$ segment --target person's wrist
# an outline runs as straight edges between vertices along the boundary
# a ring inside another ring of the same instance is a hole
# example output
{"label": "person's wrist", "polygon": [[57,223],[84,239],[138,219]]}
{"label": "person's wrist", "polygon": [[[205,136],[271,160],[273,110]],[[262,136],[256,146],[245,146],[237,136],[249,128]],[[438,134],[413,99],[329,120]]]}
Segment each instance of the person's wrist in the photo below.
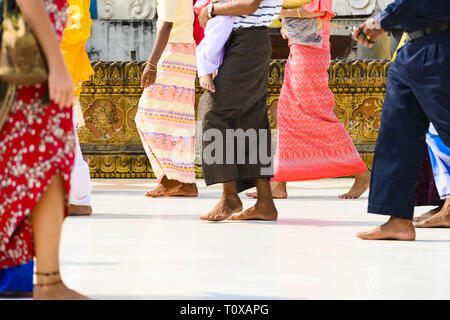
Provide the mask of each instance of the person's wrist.
{"label": "person's wrist", "polygon": [[158,61],[150,60],[148,60],[147,63],[147,68],[152,69],[157,69],[157,67]]}
{"label": "person's wrist", "polygon": [[59,68],[64,66],[65,68],[65,61],[63,56],[62,55],[62,54],[57,53],[55,54],[51,54],[46,56],[46,58],[49,69],[52,68]]}
{"label": "person's wrist", "polygon": [[207,12],[209,19],[212,19],[214,16],[214,5],[213,1],[211,1],[207,8]]}

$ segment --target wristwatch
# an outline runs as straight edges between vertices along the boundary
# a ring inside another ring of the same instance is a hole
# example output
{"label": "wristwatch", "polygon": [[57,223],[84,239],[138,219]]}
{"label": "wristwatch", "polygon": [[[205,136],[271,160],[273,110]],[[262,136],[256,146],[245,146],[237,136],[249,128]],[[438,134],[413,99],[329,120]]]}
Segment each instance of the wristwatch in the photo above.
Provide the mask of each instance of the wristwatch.
{"label": "wristwatch", "polygon": [[207,12],[208,16],[210,19],[213,18],[213,14],[212,14],[214,6],[214,4],[212,0],[209,5],[207,7]]}

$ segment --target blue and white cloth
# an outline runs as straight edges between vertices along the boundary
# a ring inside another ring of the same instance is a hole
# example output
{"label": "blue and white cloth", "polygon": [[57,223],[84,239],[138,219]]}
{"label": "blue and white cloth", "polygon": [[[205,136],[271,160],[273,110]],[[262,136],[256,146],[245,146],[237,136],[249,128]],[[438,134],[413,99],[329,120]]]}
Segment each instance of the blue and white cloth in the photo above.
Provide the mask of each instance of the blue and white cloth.
{"label": "blue and white cloth", "polygon": [[446,146],[438,135],[433,125],[430,125],[430,129],[426,136],[426,140],[427,144],[434,175],[435,181],[436,186],[441,199],[445,200],[446,198],[450,197],[450,147]]}
{"label": "blue and white cloth", "polygon": [[234,22],[233,29],[253,27],[259,27],[263,26],[267,27],[271,25],[278,17],[282,10],[283,0],[262,0],[259,7],[253,14],[240,16],[234,16]]}

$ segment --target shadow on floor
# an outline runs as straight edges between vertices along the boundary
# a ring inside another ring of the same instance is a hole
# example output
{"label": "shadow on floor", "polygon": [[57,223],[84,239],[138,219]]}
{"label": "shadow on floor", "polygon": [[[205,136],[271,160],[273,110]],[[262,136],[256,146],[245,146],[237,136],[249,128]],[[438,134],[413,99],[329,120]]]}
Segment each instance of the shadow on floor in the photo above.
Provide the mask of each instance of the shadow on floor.
{"label": "shadow on floor", "polygon": [[200,215],[184,215],[162,214],[118,214],[100,213],[96,213],[91,216],[72,216],[68,218],[73,219],[137,219],[160,220],[197,220],[202,221],[199,219]]}
{"label": "shadow on floor", "polygon": [[450,240],[415,240],[415,242],[431,243],[450,243]]}
{"label": "shadow on floor", "polygon": [[379,226],[380,222],[356,221],[334,221],[330,220],[308,219],[301,219],[291,218],[283,219],[283,218],[278,220],[278,225],[309,226],[325,227],[336,226]]}
{"label": "shadow on floor", "polygon": [[[328,196],[303,196],[295,195],[290,197],[287,199],[276,199],[276,201],[302,200],[305,201],[314,201],[318,200],[327,201],[367,201],[369,197],[361,197],[357,199],[339,199],[338,195]],[[92,194],[99,195],[106,195],[129,196],[138,196],[143,197],[147,189],[140,190],[113,190],[109,189],[101,190],[93,190]],[[169,200],[178,199],[182,200],[205,199],[215,199],[219,200],[221,195],[221,191],[211,191],[203,193],[200,190],[199,196],[195,198],[177,197],[166,197],[156,198],[154,199],[162,200],[166,199]],[[255,200],[255,199],[248,197],[243,193],[239,195],[242,200]]]}
{"label": "shadow on floor", "polygon": [[69,217],[73,219],[142,219],[153,220],[165,220],[170,221],[174,220],[183,221],[181,220],[197,221],[201,223],[229,223],[233,224],[238,223],[273,225],[287,226],[315,226],[319,227],[342,226],[376,226],[380,224],[379,222],[355,221],[335,221],[329,220],[309,219],[287,218],[280,218],[277,222],[252,220],[253,221],[232,221],[226,220],[218,222],[213,222],[203,221],[199,219],[200,215],[195,215],[163,214],[119,214],[97,213],[93,215],[85,217],[82,216],[78,217]]}
{"label": "shadow on floor", "polygon": [[339,199],[337,194],[334,196],[291,196],[290,195],[288,199],[278,199],[277,201],[295,200],[299,200],[310,201],[308,200],[314,201],[318,200],[331,201],[340,201],[344,202],[355,201],[367,201],[369,197],[361,197],[357,199]]}
{"label": "shadow on floor", "polygon": [[145,193],[145,191],[144,189],[140,190],[116,190],[107,189],[103,190],[94,190],[93,189],[92,194],[97,195],[113,195],[136,196],[141,196],[143,197]]}

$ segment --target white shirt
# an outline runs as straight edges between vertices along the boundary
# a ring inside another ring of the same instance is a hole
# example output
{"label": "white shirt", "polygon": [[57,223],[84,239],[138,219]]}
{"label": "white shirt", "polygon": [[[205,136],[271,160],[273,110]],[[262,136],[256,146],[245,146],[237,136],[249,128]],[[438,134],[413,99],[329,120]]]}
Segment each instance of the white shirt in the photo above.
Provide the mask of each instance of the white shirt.
{"label": "white shirt", "polygon": [[266,26],[267,27],[273,23],[278,17],[281,11],[283,3],[283,0],[262,0],[260,5],[258,9],[252,15],[234,16],[234,22],[233,29],[252,27]]}

